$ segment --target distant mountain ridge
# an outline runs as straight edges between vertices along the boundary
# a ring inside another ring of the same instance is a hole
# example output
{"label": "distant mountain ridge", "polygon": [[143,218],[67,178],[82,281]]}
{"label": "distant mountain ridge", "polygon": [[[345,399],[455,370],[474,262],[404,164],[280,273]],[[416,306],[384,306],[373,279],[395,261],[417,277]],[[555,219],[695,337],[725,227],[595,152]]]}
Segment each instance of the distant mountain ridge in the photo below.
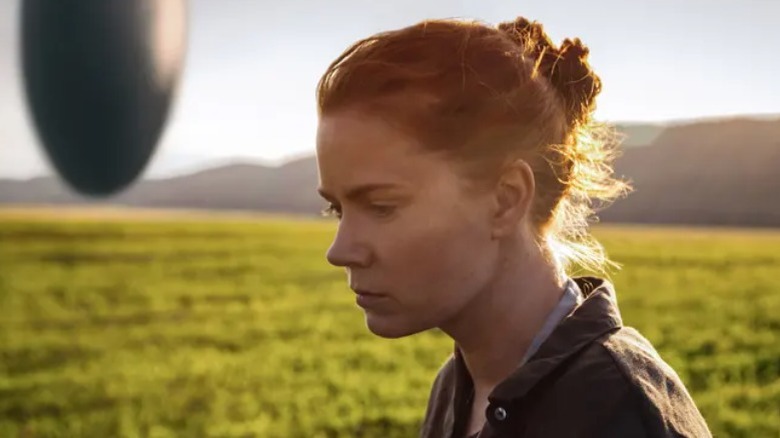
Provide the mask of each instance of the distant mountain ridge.
{"label": "distant mountain ridge", "polygon": [[635,191],[626,198],[615,203],[600,215],[605,222],[695,224],[749,226],[780,226],[780,119],[771,121],[736,119],[727,121],[711,121],[677,126],[666,129],[647,147],[628,149],[616,164],[616,173],[632,179]]}
{"label": "distant mountain ridge", "polygon": [[[602,222],[780,227],[780,118],[773,120],[736,118],[669,125],[630,124],[617,126],[626,136],[623,155],[616,162],[616,174],[632,181],[635,191],[599,214]],[[316,193],[317,169],[314,157],[303,157],[277,167],[238,163],[207,169],[181,176],[140,181],[124,192],[107,200],[95,200],[72,193],[58,179],[49,177],[26,180],[0,180],[0,204],[63,204],[74,205],[105,204],[144,207],[259,211],[317,215],[324,203]]]}

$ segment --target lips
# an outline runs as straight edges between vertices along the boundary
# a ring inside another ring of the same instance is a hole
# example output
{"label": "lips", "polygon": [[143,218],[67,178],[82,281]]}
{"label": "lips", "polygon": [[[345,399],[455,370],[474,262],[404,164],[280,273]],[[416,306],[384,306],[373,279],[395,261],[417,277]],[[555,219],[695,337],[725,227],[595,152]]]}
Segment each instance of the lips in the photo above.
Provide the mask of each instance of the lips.
{"label": "lips", "polygon": [[365,290],[361,289],[354,289],[356,296],[356,304],[361,307],[365,309],[370,309],[382,305],[383,302],[387,300],[387,296],[383,294]]}

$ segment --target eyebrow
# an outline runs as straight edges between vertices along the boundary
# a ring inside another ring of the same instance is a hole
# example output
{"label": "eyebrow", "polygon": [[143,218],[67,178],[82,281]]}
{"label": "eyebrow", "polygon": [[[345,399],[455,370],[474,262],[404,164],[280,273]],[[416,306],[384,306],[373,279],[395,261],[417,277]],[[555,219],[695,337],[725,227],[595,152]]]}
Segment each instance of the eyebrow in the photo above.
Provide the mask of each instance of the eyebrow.
{"label": "eyebrow", "polygon": [[[348,191],[346,197],[347,199],[354,200],[364,197],[374,191],[388,189],[399,188],[400,186],[396,184],[386,183],[371,183],[356,187]],[[318,188],[317,191],[322,197],[330,201],[335,201],[335,197],[328,193],[323,188]]]}

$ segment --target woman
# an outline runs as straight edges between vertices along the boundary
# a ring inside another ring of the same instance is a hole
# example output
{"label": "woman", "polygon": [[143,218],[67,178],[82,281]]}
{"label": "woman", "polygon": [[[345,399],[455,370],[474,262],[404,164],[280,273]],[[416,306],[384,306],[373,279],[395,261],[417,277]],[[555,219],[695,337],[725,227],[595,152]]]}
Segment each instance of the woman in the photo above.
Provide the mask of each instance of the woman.
{"label": "woman", "polygon": [[434,381],[421,433],[423,437],[610,436],[709,436],[709,429],[679,378],[639,333],[622,325],[612,284],[600,277],[571,277],[566,273],[575,264],[600,273],[610,263],[598,243],[587,234],[588,221],[597,204],[611,201],[628,190],[627,184],[612,177],[613,145],[590,118],[602,84],[587,62],[588,49],[577,39],[554,46],[538,23],[521,18],[493,27],[476,22],[434,20],[369,37],[354,44],[330,65],[319,83],[317,153],[321,195],[331,203],[327,211],[341,219],[335,239],[326,256],[331,264],[345,268],[358,305],[364,309],[368,329],[380,337],[398,338],[438,327],[454,340],[454,352]]}

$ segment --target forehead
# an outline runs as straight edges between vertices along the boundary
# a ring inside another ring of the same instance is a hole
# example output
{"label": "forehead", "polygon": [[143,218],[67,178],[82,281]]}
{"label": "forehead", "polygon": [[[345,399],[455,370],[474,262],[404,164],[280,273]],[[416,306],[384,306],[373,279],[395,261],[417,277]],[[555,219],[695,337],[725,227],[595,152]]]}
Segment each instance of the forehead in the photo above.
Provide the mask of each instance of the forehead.
{"label": "forehead", "polygon": [[338,191],[352,185],[376,182],[383,183],[414,184],[445,170],[446,164],[443,157],[426,152],[422,145],[413,137],[393,124],[377,116],[352,110],[322,116],[319,121],[317,136],[317,160],[322,188],[329,191],[333,190]]}

